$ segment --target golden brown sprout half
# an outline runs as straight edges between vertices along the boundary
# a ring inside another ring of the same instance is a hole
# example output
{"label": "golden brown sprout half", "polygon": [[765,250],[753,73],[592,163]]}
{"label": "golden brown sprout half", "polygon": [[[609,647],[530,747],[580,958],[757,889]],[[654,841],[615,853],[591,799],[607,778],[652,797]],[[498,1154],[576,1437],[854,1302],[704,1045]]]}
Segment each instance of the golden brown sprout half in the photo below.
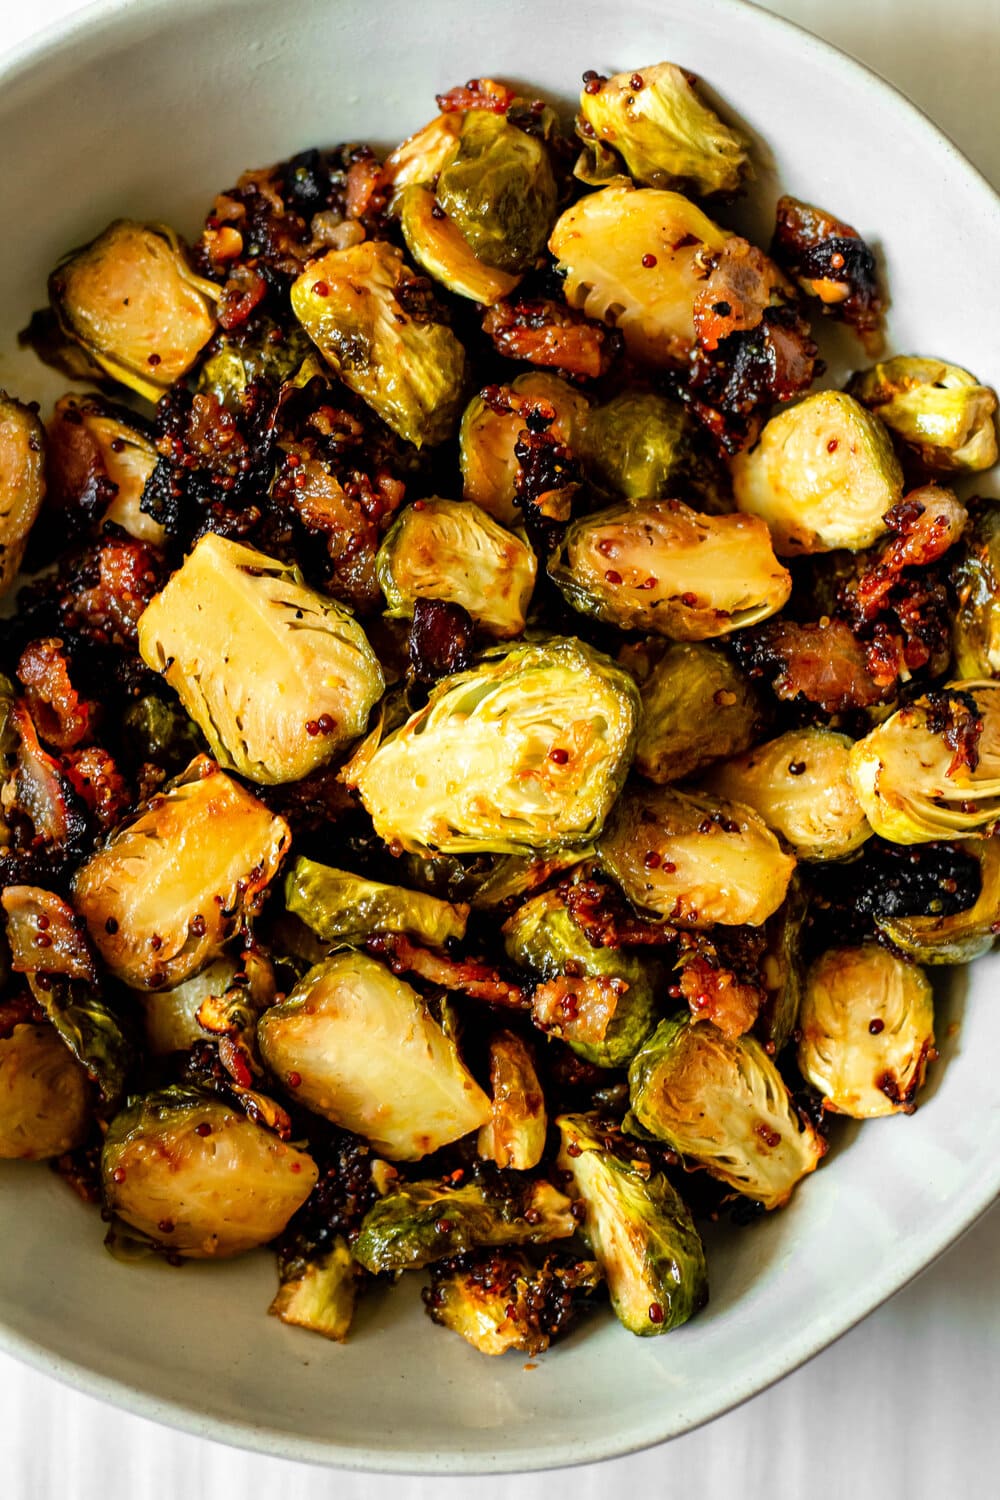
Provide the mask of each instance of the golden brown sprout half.
{"label": "golden brown sprout half", "polygon": [[31,528],[40,510],[45,494],[45,434],[37,413],[0,390],[0,597],[11,587],[20,566]]}
{"label": "golden brown sprout half", "polygon": [[997,462],[998,453],[995,417],[998,401],[994,390],[980,384],[970,372],[939,360],[898,355],[856,375],[849,386],[852,394],[879,417],[884,424],[916,451],[925,467],[936,472],[979,472],[990,468]]}
{"label": "golden brown sprout half", "polygon": [[143,491],[157,461],[157,451],[151,439],[128,418],[123,409],[111,407],[98,396],[66,394],[56,404],[48,429],[48,477],[50,502],[68,510],[81,506],[89,515],[94,498],[109,494],[92,518],[96,526],[108,521],[121,527],[137,540],[160,546],[164,539],[164,528],[140,509]]}
{"label": "golden brown sprout half", "polygon": [[0,1039],[0,1158],[33,1160],[61,1155],[81,1144],[87,1134],[90,1112],[90,1090],[85,1072],[51,1025],[17,1024],[9,1036]]}
{"label": "golden brown sprout half", "polygon": [[521,278],[487,265],[477,257],[460,231],[438,206],[431,188],[414,184],[403,189],[395,203],[400,217],[400,224],[409,253],[420,267],[449,291],[483,305],[492,305],[513,292]]}
{"label": "golden brown sprout half", "polygon": [[949,915],[876,918],[878,929],[899,951],[925,965],[947,965],[968,963],[990,951],[1000,928],[1000,837],[971,839],[963,847],[978,858],[981,868],[980,894],[972,906]]}
{"label": "golden brown sprout half", "polygon": [[[459,435],[459,454],[465,500],[474,502],[503,525],[514,527],[523,521],[523,513],[514,504],[518,463],[515,452],[518,436],[525,427],[525,417],[517,412],[498,411],[477,394],[468,404],[462,418]],[[517,398],[536,398],[547,403],[556,414],[548,432],[560,443],[571,445],[577,428],[588,409],[587,399],[558,376],[539,371],[529,371],[515,378],[510,389]]]}

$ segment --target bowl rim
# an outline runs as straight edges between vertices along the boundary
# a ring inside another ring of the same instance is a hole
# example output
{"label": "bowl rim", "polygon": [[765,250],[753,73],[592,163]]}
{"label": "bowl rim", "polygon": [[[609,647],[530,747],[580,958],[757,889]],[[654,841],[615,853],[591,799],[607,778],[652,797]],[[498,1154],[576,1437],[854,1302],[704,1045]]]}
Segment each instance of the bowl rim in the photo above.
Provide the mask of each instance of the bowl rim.
{"label": "bowl rim", "polygon": [[[274,1457],[349,1471],[406,1475],[495,1475],[570,1468],[628,1456],[676,1438],[718,1419],[809,1362],[932,1266],[1000,1199],[1000,1163],[994,1181],[982,1181],[961,1197],[942,1240],[939,1225],[910,1240],[904,1251],[847,1298],[836,1316],[828,1316],[817,1332],[791,1338],[748,1379],[727,1385],[720,1380],[719,1397],[670,1422],[648,1422],[620,1435],[602,1433],[574,1446],[572,1453],[560,1452],[557,1445],[522,1447],[512,1443],[489,1457],[455,1446],[448,1454],[371,1449],[366,1446],[307,1438],[259,1422],[201,1415],[195,1407],[141,1390],[0,1325],[0,1350],[77,1391],[134,1415],[195,1436]],[[923,110],[873,68],[791,20],[762,8],[751,0],[711,0],[714,12],[777,37],[792,37],[803,57],[840,76],[847,87],[878,98],[883,108],[940,159],[943,153],[986,209],[1000,209],[1000,192]],[[161,15],[182,21],[202,14],[206,0],[93,0],[15,44],[0,63],[0,89],[27,81],[84,39],[92,45],[157,23]],[[239,10],[243,0],[209,0],[215,10]]]}

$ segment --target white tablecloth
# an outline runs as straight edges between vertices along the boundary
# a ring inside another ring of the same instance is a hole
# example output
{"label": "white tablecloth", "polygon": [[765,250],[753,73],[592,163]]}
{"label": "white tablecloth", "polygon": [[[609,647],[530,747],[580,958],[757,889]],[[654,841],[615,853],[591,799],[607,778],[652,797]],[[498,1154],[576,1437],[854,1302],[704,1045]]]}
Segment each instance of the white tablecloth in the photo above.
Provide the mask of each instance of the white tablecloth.
{"label": "white tablecloth", "polygon": [[[0,1500],[256,1500],[279,1495],[285,1500],[456,1500],[474,1492],[479,1500],[516,1495],[522,1500],[588,1500],[618,1494],[690,1500],[851,1500],[988,1500],[1000,1491],[1000,1206],[922,1277],[821,1356],[771,1390],[714,1423],[665,1447],[607,1465],[511,1479],[413,1479],[350,1475],[254,1456],[169,1431],[94,1402],[0,1355]],[[767,7],[807,27],[862,59],[910,95],[946,130],[993,182],[1000,186],[1000,9],[994,0],[776,0]],[[0,54],[34,30],[79,7],[82,0],[0,0]],[[932,232],[933,198],[928,192],[928,232]]]}

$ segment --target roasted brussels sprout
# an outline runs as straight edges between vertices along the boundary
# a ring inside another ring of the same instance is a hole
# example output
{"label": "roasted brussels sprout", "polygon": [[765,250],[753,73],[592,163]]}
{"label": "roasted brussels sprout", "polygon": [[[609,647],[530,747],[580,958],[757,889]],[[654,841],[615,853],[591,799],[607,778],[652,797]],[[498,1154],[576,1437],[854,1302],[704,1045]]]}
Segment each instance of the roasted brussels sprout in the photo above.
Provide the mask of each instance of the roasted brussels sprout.
{"label": "roasted brussels sprout", "polygon": [[933,992],[922,969],[876,945],[830,949],[813,964],[808,974],[799,1017],[798,1065],[803,1075],[823,1096],[823,1108],[859,1119],[913,1111],[915,1097],[923,1083],[928,1063],[935,1058]]}
{"label": "roasted brussels sprout", "polygon": [[711,797],[665,787],[624,793],[598,843],[600,861],[638,908],[653,912],[662,919],[687,927],[760,925],[782,905],[796,862],[783,852],[775,836],[749,807]]}
{"label": "roasted brussels sprout", "polygon": [[689,74],[674,64],[665,62],[596,80],[580,94],[581,117],[590,128],[584,135],[585,154],[592,141],[614,149],[623,159],[628,173],[637,183],[656,188],[687,187],[697,195],[737,192],[750,168],[747,144],[738,132],[724,124],[698,93]]}
{"label": "roasted brussels sprout", "polygon": [[489,1053],[490,1083],[492,1100],[490,1120],[480,1128],[477,1145],[478,1154],[503,1169],[530,1170],[539,1164],[545,1148],[547,1120],[544,1096],[528,1046],[514,1033],[505,1029],[491,1039]]}
{"label": "roasted brussels sprout", "polygon": [[442,680],[431,693],[428,704],[363,760],[359,771],[345,773],[355,784],[381,838],[416,853],[529,853],[589,842],[600,829],[624,779],[633,750],[638,714],[638,693],[630,676],[576,639],[553,638],[543,644],[521,645],[466,672]]}
{"label": "roasted brussels sprout", "polygon": [[424,893],[381,883],[301,857],[294,862],[285,880],[284,892],[287,909],[308,925],[320,938],[329,943],[361,943],[379,932],[402,932],[437,948],[464,937],[468,915],[468,905],[451,903]]}
{"label": "roasted brussels sprout", "polygon": [[820,300],[823,314],[851,327],[858,335],[867,352],[874,358],[881,350],[883,301],[879,291],[875,256],[856,229],[824,209],[789,196],[781,196],[776,206],[776,219],[771,254],[807,294]]}
{"label": "roasted brussels sprout", "polygon": [[419,131],[405,140],[387,157],[383,167],[383,175],[397,193],[411,185],[432,184],[446,164],[456,154],[463,116],[456,111],[438,115]]}
{"label": "roasted brussels sprout", "polygon": [[702,516],[675,499],[617,506],[574,522],[567,530],[562,548],[549,565],[549,574],[575,609],[622,628],[648,630],[674,639],[695,640],[718,637],[763,621],[783,608],[791,592],[791,576],[775,557],[767,526],[755,516]]}
{"label": "roasted brussels sprout", "polygon": [[198,379],[198,393],[214,396],[228,412],[241,412],[253,382],[269,381],[277,391],[288,382],[298,383],[309,374],[319,373],[312,343],[303,329],[296,325],[286,330],[271,321],[264,321],[251,335],[242,329],[238,337],[216,339],[215,350],[200,368]]}
{"label": "roasted brussels sprout", "polygon": [[265,1063],[301,1104],[370,1141],[379,1152],[394,1160],[416,1160],[481,1127],[490,1117],[490,1102],[464,1066],[452,1041],[442,1031],[415,990],[366,954],[343,951],[319,963],[304,976],[285,1001],[265,1011],[258,1024],[258,1044]]}
{"label": "roasted brussels sprout", "polygon": [[633,1060],[629,1072],[631,1122],[705,1168],[710,1174],[771,1210],[787,1202],[796,1184],[816,1167],[827,1149],[825,1140],[797,1112],[782,1077],[760,1043],[750,1035],[728,1040],[712,1023],[684,1016],[664,1021]]}
{"label": "roasted brussels sprout", "polygon": [[343,607],[307,586],[298,570],[242,544],[210,533],[203,536],[167,585],[144,611],[139,622],[139,649],[147,665],[162,674],[204,734],[221,765],[267,785],[297,780],[310,773],[364,732],[370,710],[384,692],[383,673],[362,629]]}
{"label": "roasted brussels sprout", "polygon": [[293,311],[330,366],[348,388],[364,399],[397,435],[417,446],[439,444],[451,435],[460,411],[465,375],[465,356],[462,344],[445,324],[407,312],[405,287],[414,280],[399,250],[384,241],[366,241],[346,249],[331,251],[312,263],[293,283],[290,293]]}
{"label": "roasted brussels sprout", "polygon": [[[471,401],[463,414],[459,435],[459,453],[465,500],[474,502],[504,526],[521,524],[524,515],[514,504],[519,463],[514,452],[518,437],[525,426],[525,418],[517,412],[500,411],[478,394]],[[531,371],[517,377],[510,388],[515,397],[545,402],[556,414],[548,432],[561,443],[571,444],[588,404],[584,397],[556,375]]]}
{"label": "roasted brussels sprout", "polygon": [[339,1342],[346,1339],[353,1318],[360,1271],[343,1236],[336,1235],[329,1251],[312,1261],[294,1257],[280,1262],[281,1285],[268,1310],[287,1324],[315,1332]]}
{"label": "roasted brussels sprout", "polygon": [[128,412],[92,395],[80,396],[66,394],[56,404],[48,429],[47,475],[50,504],[72,516],[81,515],[94,526],[110,521],[141,541],[160,546],[164,539],[163,527],[140,509],[144,488],[157,462],[157,451],[151,439],[131,418]]}
{"label": "roasted brussels sprout", "polygon": [[113,974],[135,989],[150,990],[175,987],[207,965],[244,926],[277,870],[291,840],[287,825],[205,757],[199,757],[170,789],[154,797],[132,822],[125,825],[76,873],[73,890],[75,905],[86,921],[94,945]]}
{"label": "roasted brussels sprout", "polygon": [[853,746],[849,760],[849,777],[868,821],[879,836],[893,843],[910,844],[968,837],[991,831],[1000,819],[1000,681],[955,682],[927,694],[900,709]]}
{"label": "roasted brussels sprout", "polygon": [[49,278],[49,296],[63,332],[79,344],[91,360],[116,381],[154,402],[190,369],[215,331],[219,287],[193,273],[179,237],[167,226],[115,220],[99,237],[64,260]]}
{"label": "roasted brussels sprout", "polygon": [[998,401],[994,390],[979,383],[968,371],[940,360],[898,355],[854,376],[849,391],[879,418],[893,432],[917,452],[925,467],[936,472],[973,472],[989,469],[997,462],[998,452],[995,416]]}
{"label": "roasted brussels sprout", "polygon": [[688,1209],[662,1170],[655,1170],[622,1139],[614,1147],[594,1116],[565,1114],[556,1121],[562,1138],[558,1166],[571,1176],[574,1193],[582,1199],[586,1210],[583,1231],[607,1280],[613,1308],[623,1327],[640,1336],[659,1335],[683,1324],[708,1301],[708,1280],[703,1245]]}
{"label": "roasted brussels sprout", "polygon": [[669,481],[685,458],[691,423],[682,405],[654,392],[626,390],[605,403],[585,411],[578,424],[577,448],[589,478],[601,488],[632,501],[653,501],[668,493]]}
{"label": "roasted brussels sprout", "polygon": [[742,752],[753,742],[761,715],[760,703],[746,678],[720,649],[701,643],[673,643],[640,684],[642,711],[634,767],[649,780],[665,785],[685,778],[713,762]]}
{"label": "roasted brussels sprout", "polygon": [[1000,504],[984,504],[974,511],[968,533],[962,544],[952,575],[957,604],[953,617],[953,645],[956,668],[961,678],[970,679],[1000,676]]}
{"label": "roasted brussels sprout", "polygon": [[439,207],[431,187],[414,184],[403,189],[396,201],[402,231],[409,252],[420,268],[452,292],[484,305],[491,305],[509,295],[516,287],[520,278],[488,265],[477,257],[464,235]]}
{"label": "roasted brussels sprout", "polygon": [[58,1156],[79,1146],[86,1137],[90,1115],[90,1093],[86,1073],[50,1025],[20,1024],[8,1036],[0,1037],[0,1159],[32,1160]]}
{"label": "roasted brussels sprout", "polygon": [[764,518],[771,530],[776,551],[784,557],[844,548],[857,552],[872,545],[886,532],[885,513],[903,497],[903,476],[886,429],[852,395],[824,390],[808,396],[767,423],[756,447],[735,457],[732,468],[735,497],[739,510]]}
{"label": "roasted brussels sprout", "polygon": [[783,836],[798,858],[809,861],[842,859],[854,853],[872,833],[847,774],[852,740],[827,728],[811,727],[790,731],[712,769],[701,783],[707,791],[753,808],[768,826]]}
{"label": "roasted brussels sprout", "polygon": [[391,616],[412,616],[416,599],[440,599],[461,605],[489,635],[504,639],[522,634],[537,572],[533,549],[468,500],[427,499],[406,507],[381,544],[376,562],[377,576]]}
{"label": "roasted brussels sprout", "polygon": [[126,760],[136,767],[150,761],[169,774],[175,774],[183,770],[204,747],[204,742],[197,728],[175,700],[168,702],[152,694],[145,694],[128,704],[122,715],[122,734]]}
{"label": "roasted brussels sprout", "polygon": [[215,1095],[176,1085],[135,1100],[110,1123],[100,1161],[106,1207],[157,1247],[173,1255],[200,1259],[232,1256],[272,1240],[304,1202],[318,1179],[318,1168],[309,1153],[282,1140]]}
{"label": "roasted brussels sprout", "polygon": [[551,235],[549,247],[565,276],[564,291],[569,304],[621,330],[630,355],[653,366],[685,360],[695,341],[693,308],[711,256],[722,250],[729,236],[690,201],[675,192],[615,185],[584,196],[562,214]]}
{"label": "roasted brussels sprout", "polygon": [[506,953],[511,960],[543,981],[534,994],[533,1011],[535,1022],[543,1030],[564,1040],[577,1054],[599,1067],[622,1067],[629,1061],[657,1022],[651,970],[638,958],[614,948],[593,946],[574,921],[558,893],[551,890],[528,900],[509,918],[503,929]]}
{"label": "roasted brussels sprout", "polygon": [[577,1228],[570,1199],[546,1180],[513,1182],[509,1179],[489,1178],[482,1182],[473,1179],[457,1187],[431,1181],[406,1181],[380,1199],[367,1213],[353,1247],[354,1258],[366,1269],[375,1273],[415,1269],[478,1247],[547,1242],[572,1236]]}
{"label": "roasted brussels sprout", "polygon": [[41,508],[45,493],[45,433],[36,411],[12,398],[0,388],[0,597],[10,588],[21,564],[30,531]]}
{"label": "roasted brussels sprout", "polygon": [[547,148],[542,139],[521,130],[502,115],[483,110],[470,110],[463,117],[457,152],[443,165],[437,181],[436,200],[471,247],[474,254],[488,266],[516,274],[528,270],[542,253],[557,210],[557,188]]}
{"label": "roasted brussels sprout", "polygon": [[578,1302],[592,1294],[603,1280],[596,1262],[555,1255],[547,1256],[539,1267],[518,1250],[476,1251],[456,1262],[432,1267],[430,1286],[422,1293],[431,1321],[460,1335],[479,1352],[493,1357],[513,1350],[532,1356],[542,1352],[572,1323]]}
{"label": "roasted brussels sprout", "polygon": [[901,952],[925,965],[947,965],[968,963],[988,952],[993,945],[1000,922],[1000,837],[970,839],[962,846],[978,858],[981,869],[980,893],[971,907],[949,914],[876,916],[876,923],[881,933]]}
{"label": "roasted brussels sprout", "polygon": [[760,972],[766,996],[757,1017],[754,1029],[772,1056],[779,1054],[792,1037],[797,1023],[804,977],[802,951],[803,930],[808,910],[808,900],[802,884],[797,875],[792,878],[784,903],[765,925],[766,945],[760,963]]}
{"label": "roasted brussels sprout", "polygon": [[172,989],[143,994],[141,1000],[144,1016],[146,1041],[153,1055],[162,1056],[189,1050],[196,1042],[206,1040],[208,1033],[200,1024],[198,1017],[203,1002],[221,999],[230,988],[238,967],[235,958],[223,955],[198,973]]}

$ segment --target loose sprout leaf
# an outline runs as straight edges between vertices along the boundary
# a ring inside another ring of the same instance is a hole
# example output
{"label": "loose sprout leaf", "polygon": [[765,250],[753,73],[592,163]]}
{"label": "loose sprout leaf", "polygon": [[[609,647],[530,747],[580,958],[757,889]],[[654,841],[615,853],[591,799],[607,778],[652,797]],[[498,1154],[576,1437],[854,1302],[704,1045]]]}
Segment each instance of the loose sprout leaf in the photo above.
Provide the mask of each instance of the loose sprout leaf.
{"label": "loose sprout leaf", "polygon": [[466,673],[443,679],[431,693],[428,704],[380,745],[353,779],[381,838],[416,853],[544,853],[568,844],[589,842],[599,831],[621,785],[631,758],[638,715],[638,694],[631,679],[606,658],[574,639],[554,638],[543,644],[518,646]]}
{"label": "loose sprout leaf", "polygon": [[673,643],[640,683],[642,714],[634,766],[646,779],[661,784],[680,781],[715,761],[741,753],[753,742],[762,710],[760,701],[747,679],[720,649],[704,643]]}
{"label": "loose sprout leaf", "polygon": [[148,666],[162,674],[204,734],[220,764],[264,785],[297,780],[318,768],[364,732],[370,711],[385,689],[381,668],[361,627],[343,607],[307,586],[298,570],[247,546],[210,533],[202,537],[180,568],[144,612],[139,623],[139,648]]}
{"label": "loose sprout leaf", "polygon": [[126,1079],[133,1062],[133,1048],[119,1020],[96,988],[87,982],[54,975],[32,973],[28,976],[32,994],[65,1045],[94,1081],[105,1104],[116,1105],[124,1092]]}
{"label": "loose sprout leaf", "polygon": [[64,514],[71,526],[89,525],[97,528],[108,522],[120,527],[137,540],[157,546],[164,542],[164,529],[141,509],[142,494],[157,462],[157,451],[151,439],[127,411],[90,394],[82,397],[68,393],[57,402],[47,430],[47,476],[49,505]]}
{"label": "loose sprout leaf", "polygon": [[825,1109],[863,1119],[900,1112],[912,1112],[930,1060],[935,1057],[933,991],[921,968],[877,945],[831,949],[815,961],[808,974],[799,1017],[798,1063],[803,1076],[821,1093]]}
{"label": "loose sprout leaf", "polygon": [[431,1321],[460,1335],[480,1353],[492,1356],[514,1351],[533,1356],[542,1352],[573,1323],[577,1306],[604,1281],[596,1262],[552,1254],[539,1266],[518,1250],[474,1251],[454,1262],[433,1265],[430,1286],[422,1293]]}
{"label": "loose sprout leaf", "polygon": [[436,948],[464,938],[469,906],[451,903],[424,893],[378,882],[301,857],[296,860],[286,876],[284,888],[286,907],[329,943],[360,943],[377,933],[404,933]]}
{"label": "loose sprout leaf", "polygon": [[981,385],[970,372],[940,360],[898,355],[854,376],[849,391],[916,452],[925,467],[934,472],[979,472],[993,467],[998,457],[996,424],[997,396],[991,388]]}
{"label": "loose sprout leaf", "polygon": [[509,123],[506,117],[475,109],[464,115],[457,152],[444,165],[437,180],[436,195],[441,207],[462,234],[476,256],[489,266],[514,274],[526,271],[541,256],[557,210],[558,192],[547,147],[542,140]]}
{"label": "loose sprout leaf", "polygon": [[454,112],[440,114],[421,129],[405,140],[387,157],[383,166],[383,176],[398,194],[411,185],[432,184],[442,169],[457,151],[459,135],[462,127],[462,115]]}
{"label": "loose sprout leaf", "polygon": [[971,679],[1000,676],[1000,504],[984,504],[974,513],[971,525],[954,563],[952,577],[957,603],[953,616],[953,646],[956,670],[962,678]]}
{"label": "loose sprout leaf", "polygon": [[876,915],[876,924],[879,930],[898,950],[923,964],[936,966],[968,963],[991,950],[1000,924],[1000,837],[968,839],[962,847],[975,855],[981,867],[981,887],[975,902],[965,909],[944,914],[912,915]]}
{"label": "loose sprout leaf", "polygon": [[7,592],[16,576],[24,554],[29,534],[41,508],[45,493],[45,433],[36,411],[15,400],[0,389],[0,596]]}
{"label": "loose sprout leaf", "polygon": [[224,955],[174,988],[141,995],[146,1043],[153,1056],[165,1056],[172,1053],[187,1052],[197,1043],[206,1041],[208,1034],[198,1019],[204,1001],[219,1001],[230,989],[239,965],[234,957]]}
{"label": "loose sprout leaf", "polygon": [[404,240],[413,259],[427,274],[444,285],[448,291],[483,305],[492,305],[516,290],[520,278],[486,264],[476,256],[463,234],[438,206],[432,190],[428,186],[414,184],[404,188],[395,201]]}
{"label": "loose sprout leaf", "polygon": [[481,1127],[477,1141],[478,1154],[503,1169],[530,1170],[538,1165],[545,1150],[547,1119],[544,1094],[528,1046],[514,1032],[503,1030],[491,1039],[489,1049],[490,1088],[492,1097],[490,1119]]}
{"label": "loose sprout leaf", "polygon": [[352,1323],[361,1271],[354,1259],[344,1236],[336,1235],[329,1251],[309,1262],[295,1261],[293,1270],[282,1268],[281,1286],[267,1311],[286,1324],[312,1331],[339,1343],[346,1339]]}
{"label": "loose sprout leaf", "polygon": [[8,1036],[0,1035],[0,1159],[34,1160],[59,1156],[83,1144],[90,1124],[91,1102],[86,1073],[52,1025],[17,1024]]}

